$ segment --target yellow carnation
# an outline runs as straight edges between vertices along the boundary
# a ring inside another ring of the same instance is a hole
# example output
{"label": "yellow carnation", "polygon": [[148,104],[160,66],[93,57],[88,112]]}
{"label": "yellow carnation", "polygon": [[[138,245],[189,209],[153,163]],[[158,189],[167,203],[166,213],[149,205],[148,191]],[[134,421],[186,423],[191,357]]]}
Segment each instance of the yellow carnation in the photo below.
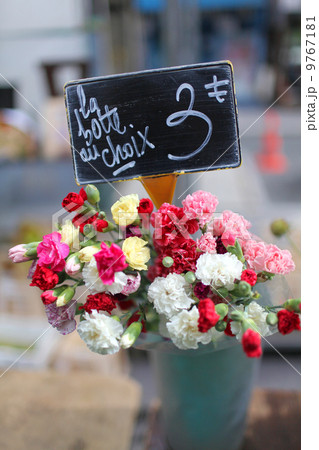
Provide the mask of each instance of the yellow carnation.
{"label": "yellow carnation", "polygon": [[78,256],[79,260],[83,263],[87,263],[90,262],[94,254],[100,251],[100,249],[94,246],[89,246],[85,247],[79,251]]}
{"label": "yellow carnation", "polygon": [[137,209],[139,205],[139,199],[137,194],[131,194],[120,198],[111,208],[113,219],[115,223],[121,226],[126,226],[132,224],[138,217],[138,211]]}
{"label": "yellow carnation", "polygon": [[73,225],[72,221],[70,220],[66,220],[62,227],[60,231],[61,237],[61,242],[66,243],[73,250],[78,250],[79,248],[79,229]]}
{"label": "yellow carnation", "polygon": [[144,247],[147,245],[147,242],[135,236],[134,237],[130,237],[126,239],[123,243],[122,250],[126,257],[126,261],[133,269],[140,270],[147,270],[146,262],[148,262],[150,258],[150,251],[148,247]]}

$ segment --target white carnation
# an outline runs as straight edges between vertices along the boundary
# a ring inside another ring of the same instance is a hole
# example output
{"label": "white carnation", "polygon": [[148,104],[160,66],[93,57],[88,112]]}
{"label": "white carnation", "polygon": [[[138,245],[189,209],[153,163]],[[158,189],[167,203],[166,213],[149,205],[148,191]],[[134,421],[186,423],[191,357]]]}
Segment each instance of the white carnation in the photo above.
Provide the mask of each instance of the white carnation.
{"label": "white carnation", "polygon": [[103,313],[99,313],[94,309],[91,314],[91,315],[86,312],[84,315],[85,319],[79,323],[77,330],[81,338],[86,344],[91,351],[101,354],[114,354],[120,350],[120,345],[119,341],[123,332],[123,326],[118,321]]}
{"label": "white carnation", "polygon": [[202,333],[198,330],[198,325],[199,313],[197,307],[193,307],[191,311],[183,310],[174,316],[167,322],[166,326],[170,337],[175,345],[179,348],[183,350],[192,349],[198,349],[198,343],[207,344],[211,342],[213,337],[213,329],[208,330],[208,332]]}
{"label": "white carnation", "polygon": [[190,291],[189,285],[181,275],[175,273],[171,273],[166,278],[162,277],[157,277],[149,287],[148,292],[148,300],[153,303],[156,310],[159,314],[163,314],[170,317],[183,309],[188,309],[195,301],[187,295]]}
{"label": "white carnation", "polygon": [[121,293],[124,287],[126,286],[128,277],[124,272],[116,272],[114,275],[114,282],[110,285],[104,285],[105,287],[105,291],[111,293],[109,294],[115,295]]}
{"label": "white carnation", "polygon": [[108,292],[115,295],[121,292],[126,284],[128,276],[122,272],[116,272],[114,276],[114,283],[111,285],[107,285],[100,279],[95,258],[93,257],[89,263],[85,265],[82,271],[83,279],[87,288],[89,289],[90,293],[94,294],[102,292]]}
{"label": "white carnation", "polygon": [[[247,319],[252,319],[255,323],[258,331],[262,336],[266,336],[271,334],[270,329],[266,322],[267,312],[265,312],[263,308],[257,303],[253,300],[245,310],[244,315]],[[243,335],[243,331],[242,324],[237,321],[231,321],[231,330],[233,334],[235,334],[237,339],[241,341]],[[241,304],[240,306],[236,306],[236,310],[244,311],[244,308]]]}
{"label": "white carnation", "polygon": [[205,253],[199,257],[196,265],[197,269],[195,273],[196,277],[205,285],[210,285],[217,289],[224,287],[229,290],[233,289],[235,280],[240,278],[242,272],[243,266],[236,256],[229,253],[221,254],[215,254]]}

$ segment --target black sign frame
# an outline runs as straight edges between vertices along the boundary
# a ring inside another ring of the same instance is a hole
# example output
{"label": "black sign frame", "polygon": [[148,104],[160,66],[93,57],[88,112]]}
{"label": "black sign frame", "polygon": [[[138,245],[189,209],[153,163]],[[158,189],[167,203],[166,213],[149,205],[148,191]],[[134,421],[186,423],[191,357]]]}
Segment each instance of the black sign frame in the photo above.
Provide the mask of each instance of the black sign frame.
{"label": "black sign frame", "polygon": [[73,159],[75,178],[78,184],[111,182],[174,174],[180,174],[239,167],[242,161],[239,137],[237,102],[235,95],[233,68],[229,61],[207,63],[159,69],[71,81],[64,86],[64,93]]}

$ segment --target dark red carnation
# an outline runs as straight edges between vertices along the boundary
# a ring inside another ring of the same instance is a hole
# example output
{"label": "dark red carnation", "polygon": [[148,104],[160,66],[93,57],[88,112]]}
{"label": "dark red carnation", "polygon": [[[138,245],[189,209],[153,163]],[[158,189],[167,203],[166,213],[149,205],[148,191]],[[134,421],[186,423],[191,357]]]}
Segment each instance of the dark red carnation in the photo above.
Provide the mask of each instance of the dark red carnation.
{"label": "dark red carnation", "polygon": [[83,188],[82,187],[79,194],[72,192],[67,195],[63,200],[62,203],[62,207],[66,209],[68,212],[72,212],[77,210],[78,209],[82,206],[83,206],[84,202],[87,198],[86,194]]}
{"label": "dark red carnation", "polygon": [[116,307],[116,305],[113,298],[105,293],[96,293],[98,294],[90,295],[88,296],[85,304],[79,307],[80,310],[84,310],[89,313],[91,313],[93,309],[94,310],[101,311],[99,310],[106,311],[109,313]]}
{"label": "dark red carnation", "polygon": [[295,330],[301,331],[301,327],[300,318],[298,314],[292,311],[288,311],[288,310],[283,309],[279,311],[278,311],[277,315],[278,319],[278,329],[280,333],[284,335],[292,332]]}
{"label": "dark red carnation", "polygon": [[200,301],[198,305],[199,316],[198,323],[198,330],[203,333],[208,331],[210,329],[215,326],[218,321],[220,317],[216,312],[215,310],[215,306],[211,299],[207,298]]}
{"label": "dark red carnation", "polygon": [[168,273],[173,272],[179,274],[188,271],[196,272],[196,262],[200,255],[200,253],[196,251],[197,246],[195,241],[192,239],[185,239],[180,242],[178,247],[168,247],[167,249],[163,249],[162,255],[162,259],[167,256],[169,256],[174,260],[174,264],[169,268]]}
{"label": "dark red carnation", "polygon": [[[129,319],[127,323],[127,328],[131,323],[139,321],[140,316],[141,315],[137,313],[139,312],[135,312]],[[141,332],[145,333],[147,331],[145,327],[145,321],[143,320],[141,320],[142,328]]]}
{"label": "dark red carnation", "polygon": [[140,200],[139,205],[137,209],[139,214],[150,214],[153,212],[154,206],[152,202],[149,198],[144,198]]}
{"label": "dark red carnation", "polygon": [[202,283],[203,282],[197,282],[194,288],[194,295],[200,300],[207,298],[210,293],[211,295],[211,290],[209,285],[207,286]]}
{"label": "dark red carnation", "polygon": [[243,349],[247,356],[249,357],[253,357],[258,358],[262,355],[261,340],[261,336],[255,331],[251,329],[247,329],[243,335],[242,338],[242,343]]}
{"label": "dark red carnation", "polygon": [[257,275],[253,270],[247,269],[242,272],[241,279],[243,281],[245,281],[252,286],[253,286],[256,284],[257,280]]}
{"label": "dark red carnation", "polygon": [[142,233],[139,227],[140,226],[134,225],[128,225],[125,229],[125,238],[134,237],[134,236],[141,237],[142,237]]}
{"label": "dark red carnation", "polygon": [[59,281],[59,278],[57,274],[50,269],[45,267],[40,267],[38,264],[32,278],[32,283],[31,281],[30,286],[36,286],[40,288],[41,290],[45,291],[54,288]]}
{"label": "dark red carnation", "polygon": [[95,220],[93,224],[94,224],[95,229],[99,232],[103,232],[104,229],[108,227],[108,222],[106,220],[98,219],[99,220]]}
{"label": "dark red carnation", "polygon": [[84,226],[87,224],[91,224],[91,223],[95,222],[96,219],[98,215],[98,213],[96,213],[96,214],[89,217],[86,215],[79,214],[75,216],[72,220],[72,224],[73,222],[74,226],[79,227],[81,233],[83,233]]}
{"label": "dark red carnation", "polygon": [[221,236],[217,236],[219,237],[216,237],[216,250],[217,254],[223,254],[227,253],[227,250],[224,245],[222,241]]}
{"label": "dark red carnation", "polygon": [[235,334],[232,333],[231,328],[231,324],[232,320],[227,318],[229,317],[226,315],[224,319],[222,320],[228,323],[227,324],[225,331],[224,329],[224,332],[226,335],[231,337],[235,337]]}
{"label": "dark red carnation", "polygon": [[136,306],[136,304],[134,300],[128,299],[130,300],[124,300],[128,297],[122,294],[117,294],[115,297],[115,298],[120,309],[126,311]]}

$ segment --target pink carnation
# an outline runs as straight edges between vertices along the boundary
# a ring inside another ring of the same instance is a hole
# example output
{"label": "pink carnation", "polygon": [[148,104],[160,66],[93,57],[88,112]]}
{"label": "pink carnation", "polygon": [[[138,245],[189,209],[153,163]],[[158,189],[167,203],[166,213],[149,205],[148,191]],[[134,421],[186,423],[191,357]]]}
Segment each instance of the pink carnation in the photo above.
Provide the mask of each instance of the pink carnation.
{"label": "pink carnation", "polygon": [[210,222],[218,204],[218,200],[217,197],[208,192],[203,191],[199,190],[188,196],[183,200],[183,208],[185,213],[189,219],[198,219],[200,227],[202,227]]}
{"label": "pink carnation", "polygon": [[222,214],[217,217],[214,217],[214,220],[208,225],[207,230],[211,232],[214,236],[221,236],[225,230],[225,222],[223,218],[223,214]]}
{"label": "pink carnation", "polygon": [[64,269],[65,265],[65,259],[69,253],[69,246],[65,243],[61,243],[61,234],[57,232],[53,232],[53,233],[43,236],[43,241],[39,244],[37,248],[38,259],[38,265],[46,267],[50,266],[51,270],[58,272]]}
{"label": "pink carnation", "polygon": [[229,210],[225,210],[219,217],[214,218],[213,222],[208,226],[208,231],[212,232],[214,236],[220,236],[227,231],[233,235],[236,240],[237,238],[242,247],[246,241],[251,239],[251,236],[248,230],[251,226],[251,223],[242,216]]}
{"label": "pink carnation", "polygon": [[234,235],[228,230],[227,230],[222,234],[221,238],[222,242],[226,249],[229,246],[234,246],[236,241],[236,239]]}
{"label": "pink carnation", "polygon": [[114,276],[115,272],[121,271],[128,267],[128,264],[125,263],[125,256],[121,248],[115,244],[113,244],[109,247],[102,241],[100,251],[94,254],[94,258],[96,259],[99,276],[103,283],[107,285],[110,285],[114,283]]}
{"label": "pink carnation", "polygon": [[200,239],[197,239],[197,248],[206,253],[216,253],[216,240],[211,233],[206,233],[202,235]]}
{"label": "pink carnation", "polygon": [[258,272],[265,270],[266,245],[263,241],[258,242],[254,240],[250,240],[245,243],[244,250],[244,257],[247,263],[249,268],[254,270]]}
{"label": "pink carnation", "polygon": [[287,250],[281,250],[276,246],[271,244],[266,246],[266,253],[264,265],[265,269],[264,270],[271,273],[282,274],[287,274],[295,269],[295,265],[292,259],[291,253]]}

